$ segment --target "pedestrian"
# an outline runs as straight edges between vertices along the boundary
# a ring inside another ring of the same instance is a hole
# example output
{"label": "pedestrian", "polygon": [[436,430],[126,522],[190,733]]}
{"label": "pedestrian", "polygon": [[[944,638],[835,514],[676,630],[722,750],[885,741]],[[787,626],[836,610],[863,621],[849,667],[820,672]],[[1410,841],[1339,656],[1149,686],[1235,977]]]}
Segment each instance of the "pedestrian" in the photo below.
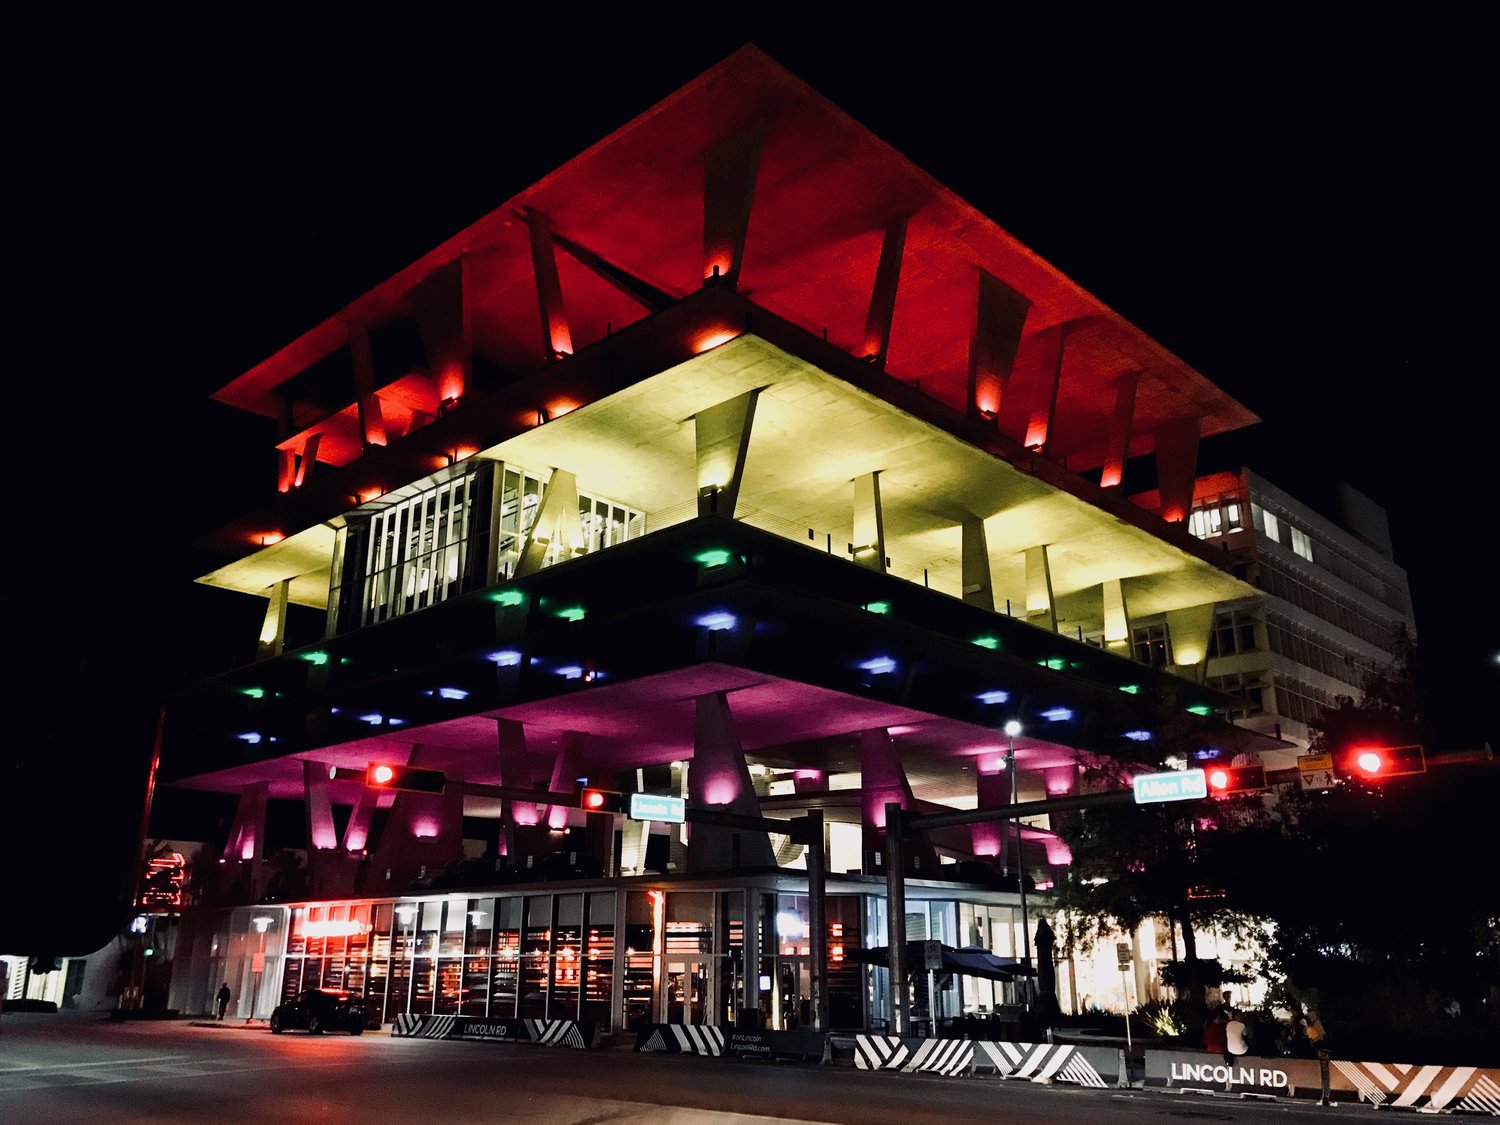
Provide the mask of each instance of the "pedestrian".
{"label": "pedestrian", "polygon": [[1305,1034],[1309,1044],[1315,1052],[1323,1052],[1328,1050],[1328,1034],[1316,1010],[1309,1008],[1303,1021]]}
{"label": "pedestrian", "polygon": [[225,1017],[227,1007],[231,998],[231,992],[227,982],[224,982],[218,991],[216,996],[217,1004],[217,1018],[222,1021]]}
{"label": "pedestrian", "polygon": [[1226,1048],[1225,1053],[1225,1062],[1232,1065],[1236,1059],[1247,1055],[1249,1047],[1246,1024],[1239,1010],[1231,1010],[1227,1021],[1224,1026]]}
{"label": "pedestrian", "polygon": [[1225,1026],[1227,1021],[1224,1010],[1220,1008],[1211,1014],[1205,1023],[1202,1031],[1204,1049],[1208,1053],[1227,1057],[1227,1048]]}

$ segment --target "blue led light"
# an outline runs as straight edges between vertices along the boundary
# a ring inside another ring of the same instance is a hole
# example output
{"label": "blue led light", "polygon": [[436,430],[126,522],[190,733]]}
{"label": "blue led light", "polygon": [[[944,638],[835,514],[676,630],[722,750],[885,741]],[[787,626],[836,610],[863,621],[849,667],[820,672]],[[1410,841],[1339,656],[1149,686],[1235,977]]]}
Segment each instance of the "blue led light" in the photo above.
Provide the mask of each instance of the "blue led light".
{"label": "blue led light", "polygon": [[1004,703],[1008,701],[1010,697],[1009,693],[1001,690],[993,690],[980,693],[977,697],[979,701],[985,704],[991,704]]}
{"label": "blue led light", "polygon": [[1124,737],[1130,740],[1138,742],[1149,741],[1152,736],[1150,731],[1142,730],[1133,730],[1124,732]]}
{"label": "blue led light", "polygon": [[248,732],[235,736],[240,740],[252,745],[259,744],[262,740],[261,734],[257,732]]}
{"label": "blue led light", "polygon": [[1073,718],[1073,711],[1067,708],[1061,707],[1057,707],[1041,712],[1041,717],[1051,722],[1067,721]]}
{"label": "blue led light", "polygon": [[891,673],[896,667],[896,661],[888,657],[878,657],[862,663],[858,666],[875,675]]}
{"label": "blue led light", "polygon": [[1211,759],[1219,757],[1221,753],[1220,748],[1203,748],[1193,752],[1193,758],[1200,760]]}
{"label": "blue led light", "polygon": [[721,631],[733,629],[738,621],[731,613],[720,611],[711,613],[697,619],[697,624],[711,631]]}
{"label": "blue led light", "polygon": [[488,659],[501,667],[507,667],[520,665],[521,653],[514,650],[503,650],[489,654]]}
{"label": "blue led light", "polygon": [[572,680],[581,678],[585,672],[581,666],[573,665],[556,668],[556,673],[566,679]]}
{"label": "blue led light", "polygon": [[360,721],[363,721],[371,725],[376,726],[381,725],[384,721],[384,716],[378,713],[370,713],[359,716]]}
{"label": "blue led light", "polygon": [[469,692],[465,690],[451,687],[442,687],[437,690],[438,696],[443,699],[450,700],[462,700],[468,698]]}

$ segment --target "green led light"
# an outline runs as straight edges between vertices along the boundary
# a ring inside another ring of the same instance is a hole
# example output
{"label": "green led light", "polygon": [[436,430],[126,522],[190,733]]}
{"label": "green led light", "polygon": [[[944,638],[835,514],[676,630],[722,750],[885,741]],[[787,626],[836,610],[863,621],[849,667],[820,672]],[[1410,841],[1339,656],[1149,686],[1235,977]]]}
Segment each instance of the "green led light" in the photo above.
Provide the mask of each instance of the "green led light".
{"label": "green led light", "polygon": [[863,608],[868,612],[879,615],[884,615],[890,612],[891,606],[889,602],[885,601],[873,601],[864,605]]}
{"label": "green led light", "polygon": [[998,638],[991,636],[983,636],[974,639],[972,643],[979,647],[991,650],[998,650],[1000,646],[1000,642]]}
{"label": "green led light", "polygon": [[1127,694],[1138,695],[1141,689],[1139,684],[1127,684],[1119,686],[1119,690]]}
{"label": "green led light", "polygon": [[239,689],[241,694],[253,699],[262,699],[265,695],[265,689],[258,687],[248,687]]}
{"label": "green led light", "polygon": [[1207,716],[1211,714],[1211,707],[1205,704],[1197,704],[1187,708],[1187,712],[1201,716]]}
{"label": "green led light", "polygon": [[317,666],[322,666],[327,664],[329,660],[329,654],[323,651],[313,651],[300,654],[300,658],[309,662]]}
{"label": "green led light", "polygon": [[493,595],[493,600],[503,606],[516,606],[524,603],[525,595],[519,590],[501,590]]}
{"label": "green led light", "polygon": [[1068,661],[1062,658],[1049,658],[1037,661],[1038,665],[1046,667],[1051,670],[1059,671],[1064,670],[1068,667]]}
{"label": "green led light", "polygon": [[721,549],[713,549],[696,555],[694,560],[707,567],[715,567],[727,564],[733,556],[730,551]]}
{"label": "green led light", "polygon": [[570,622],[576,622],[583,619],[587,613],[583,606],[575,606],[559,610],[557,613],[558,616]]}

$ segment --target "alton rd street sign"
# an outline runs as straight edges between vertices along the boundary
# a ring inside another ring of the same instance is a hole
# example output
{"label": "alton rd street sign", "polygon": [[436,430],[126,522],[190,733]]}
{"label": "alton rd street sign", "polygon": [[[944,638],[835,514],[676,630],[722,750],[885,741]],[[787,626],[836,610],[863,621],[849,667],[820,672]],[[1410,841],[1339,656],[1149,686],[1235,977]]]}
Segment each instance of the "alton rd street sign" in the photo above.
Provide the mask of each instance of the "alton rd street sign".
{"label": "alton rd street sign", "polygon": [[631,794],[629,813],[630,819],[674,823],[685,823],[685,798],[636,792]]}
{"label": "alton rd street sign", "polygon": [[1174,770],[1161,773],[1138,775],[1133,779],[1134,799],[1137,804],[1156,803],[1207,798],[1207,784],[1205,772],[1201,767],[1183,770]]}

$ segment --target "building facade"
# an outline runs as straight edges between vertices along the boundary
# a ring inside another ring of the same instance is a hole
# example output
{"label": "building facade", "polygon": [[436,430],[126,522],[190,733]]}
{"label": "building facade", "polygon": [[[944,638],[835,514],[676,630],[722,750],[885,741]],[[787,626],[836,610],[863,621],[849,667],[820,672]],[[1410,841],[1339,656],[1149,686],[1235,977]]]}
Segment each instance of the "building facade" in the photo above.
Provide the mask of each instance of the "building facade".
{"label": "building facade", "polygon": [[[722,1023],[748,1010],[769,1027],[878,1026],[891,1006],[887,971],[856,954],[889,939],[883,865],[886,812],[983,809],[1107,788],[1166,758],[1255,755],[1280,743],[1226,720],[1238,695],[1210,685],[1216,620],[1261,595],[1231,554],[1192,534],[1198,442],[1256,420],[1240,404],[753,48],[745,48],[215,393],[217,401],[275,420],[277,468],[262,509],[237,515],[204,543],[220,560],[200,581],[265,604],[245,665],[195,684],[165,708],[160,783],[234,798],[236,810],[213,877],[175,924],[172,1006],[196,1011],[225,978],[248,1016],[311,984],[362,991],[381,1021],[416,1012],[582,1018],[616,1030],[645,1021]],[[936,830],[907,845],[904,937],[983,947],[1023,962],[1036,955],[1034,924],[1069,851],[1046,815]],[[828,897],[809,905],[808,848],[788,833],[709,823],[660,823],[579,807],[583,787],[681,797],[687,809],[780,820],[821,812]],[[1015,990],[964,977],[912,1000],[931,1020],[1014,1007]],[[428,791],[367,785],[378,764],[432,771]],[[812,1001],[810,928],[824,926],[826,1012]],[[1159,488],[1146,497],[1124,493],[1127,463],[1152,465]],[[1088,995],[1069,963],[1056,983],[1065,1010]],[[273,837],[285,810],[295,810],[297,865]]]}

